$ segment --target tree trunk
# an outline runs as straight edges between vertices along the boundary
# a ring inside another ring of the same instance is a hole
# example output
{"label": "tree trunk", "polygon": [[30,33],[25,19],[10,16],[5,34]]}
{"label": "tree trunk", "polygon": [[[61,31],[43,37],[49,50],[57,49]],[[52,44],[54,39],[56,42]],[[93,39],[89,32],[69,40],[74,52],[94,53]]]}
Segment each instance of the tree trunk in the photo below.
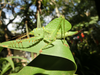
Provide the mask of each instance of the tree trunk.
{"label": "tree trunk", "polygon": [[[5,39],[7,41],[8,41],[8,37],[7,30],[8,30],[6,25],[2,26],[3,24],[2,25],[2,20],[0,20],[0,24],[4,31]],[[8,55],[6,56],[12,56],[11,50],[8,48],[7,47]],[[2,10],[0,10],[0,17],[1,19],[2,11]]]}
{"label": "tree trunk", "polygon": [[41,5],[42,0],[36,0],[36,5],[37,9],[36,18],[37,20],[37,16],[38,12],[41,14],[42,14],[41,9],[42,3]]}
{"label": "tree trunk", "polygon": [[[7,27],[5,26],[4,30],[5,36],[5,40],[8,41],[9,40],[8,37],[9,39],[7,32]],[[8,48],[7,47],[8,55],[6,56],[12,56],[12,53],[10,49]]]}

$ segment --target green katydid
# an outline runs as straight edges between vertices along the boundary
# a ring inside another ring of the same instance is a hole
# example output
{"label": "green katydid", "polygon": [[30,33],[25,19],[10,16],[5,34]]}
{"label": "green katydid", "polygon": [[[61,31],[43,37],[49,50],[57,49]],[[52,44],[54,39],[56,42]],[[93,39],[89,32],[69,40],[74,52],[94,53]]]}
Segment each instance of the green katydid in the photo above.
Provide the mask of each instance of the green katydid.
{"label": "green katydid", "polygon": [[[37,28],[33,29],[34,30],[30,32],[29,35],[33,35],[35,36],[30,39],[29,37],[28,41],[38,41],[39,39],[43,39],[43,40],[48,42],[47,45],[43,46],[40,51],[41,53],[42,49],[43,49],[47,47],[49,45],[53,43],[51,42],[53,42],[57,39],[66,38],[64,37],[70,36],[79,32],[75,31],[76,32],[68,32],[71,28],[71,24],[66,20],[65,19],[63,16],[59,16],[61,17],[55,19],[49,23],[46,27],[41,28]],[[13,44],[17,45],[15,44],[19,43],[17,44],[21,43],[21,45],[23,41],[26,41],[26,39],[22,39],[24,40],[15,41],[17,42]],[[0,45],[0,46],[7,47],[12,46],[10,45]],[[64,45],[64,42],[63,43]]]}
{"label": "green katydid", "polygon": [[64,37],[70,36],[79,32],[75,31],[77,32],[66,32],[69,31],[71,28],[71,24],[66,20],[65,19],[63,16],[59,16],[61,17],[55,19],[49,23],[46,27],[33,29],[34,30],[30,32],[29,35],[34,35],[34,37],[38,39],[42,39],[49,42],[48,43],[48,44],[41,48],[41,50],[47,46],[51,44],[53,44],[51,43],[57,39],[66,38]]}

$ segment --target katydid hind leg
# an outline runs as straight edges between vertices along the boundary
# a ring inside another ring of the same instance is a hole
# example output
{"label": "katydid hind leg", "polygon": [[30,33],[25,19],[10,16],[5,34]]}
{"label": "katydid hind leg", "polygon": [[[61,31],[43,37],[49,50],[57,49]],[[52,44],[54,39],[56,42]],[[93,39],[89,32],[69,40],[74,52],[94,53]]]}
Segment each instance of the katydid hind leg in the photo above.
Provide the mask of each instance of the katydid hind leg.
{"label": "katydid hind leg", "polygon": [[[18,39],[15,41],[10,42],[8,46],[8,47],[19,48],[26,48],[27,46],[27,48],[32,46],[42,39],[44,37],[38,36],[40,37],[32,37],[25,39],[20,40]],[[24,44],[27,43],[26,45]]]}
{"label": "katydid hind leg", "polygon": [[[41,53],[43,49],[46,49],[54,46],[54,44],[52,44],[55,40],[50,41],[46,40],[43,41],[46,41],[47,44],[41,48],[39,52],[40,53]],[[47,46],[52,45],[49,47]],[[47,42],[48,42],[49,43],[47,43]]]}

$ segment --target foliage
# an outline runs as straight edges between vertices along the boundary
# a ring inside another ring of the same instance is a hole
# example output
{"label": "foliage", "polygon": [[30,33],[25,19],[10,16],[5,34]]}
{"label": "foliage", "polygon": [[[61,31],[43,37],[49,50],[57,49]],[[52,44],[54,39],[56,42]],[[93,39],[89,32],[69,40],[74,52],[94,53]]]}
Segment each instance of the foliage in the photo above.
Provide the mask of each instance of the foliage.
{"label": "foliage", "polygon": [[[99,36],[100,38],[99,34],[98,36],[100,28],[98,27],[100,27],[97,22],[98,20],[98,18],[97,13],[95,9],[96,9],[94,3],[93,5],[93,0],[89,1],[91,0],[80,0],[82,1],[78,4],[77,5],[75,9],[76,11],[76,8],[78,12],[76,13],[79,13],[75,15],[71,18],[70,22],[74,24],[72,30],[80,30],[80,29],[82,30],[81,33],[76,35],[76,36],[68,38],[71,48],[73,54],[75,58],[78,68],[76,73],[80,75],[96,75],[100,74],[99,71],[99,69],[100,65],[98,63],[100,58],[99,53],[99,48],[100,50],[99,44],[100,46],[99,41],[100,43]],[[95,11],[94,13],[92,12]],[[77,18],[79,19],[76,19]]]}
{"label": "foliage", "polygon": [[13,57],[9,57],[3,58],[1,56],[0,61],[0,75],[2,75],[7,74],[7,75],[11,72],[12,74],[14,72],[15,73],[19,71],[22,67],[22,63],[15,63],[17,62],[14,63],[12,59],[12,58],[16,58],[23,59],[29,61],[26,59],[21,57],[11,56]]}
{"label": "foliage", "polygon": [[[66,38],[68,42],[70,45],[71,50],[75,58],[78,68],[76,73],[80,75],[94,75],[99,74],[99,62],[100,57],[99,55],[100,43],[100,39],[99,41],[100,36],[98,35],[100,30],[98,23],[97,25],[98,18],[97,14],[94,0],[62,0],[42,0],[41,8],[42,14],[41,12],[41,17],[40,17],[42,21],[40,22],[45,25],[45,21],[43,21],[45,17],[50,16],[53,18],[57,17],[57,14],[63,14],[67,20],[69,20],[72,25],[72,29],[70,29],[74,31],[78,30],[82,30],[81,31],[79,34],[69,37]],[[19,6],[19,7],[23,9],[21,9],[17,12],[16,13],[21,16],[22,20],[19,24],[17,28],[19,29],[23,29],[25,30],[24,22],[26,19],[27,14],[28,16],[28,23],[29,31],[35,27],[36,23],[36,13],[37,9],[35,10],[35,7],[31,7],[31,6],[35,6],[37,7],[36,0],[26,0],[27,3],[26,4],[24,0],[20,0],[20,2],[15,0],[13,0],[13,5],[15,5],[15,8]],[[0,32],[3,34],[4,34],[4,32],[1,28]],[[29,7],[34,9],[34,10],[30,9],[29,8]],[[58,13],[57,11],[56,9],[58,9]],[[28,5],[33,4],[30,6]],[[46,20],[48,21],[47,17]],[[3,38],[1,39],[4,39],[4,35]],[[30,1],[30,3],[27,2]],[[6,17],[5,15],[4,19]],[[14,13],[13,15],[15,15]],[[35,23],[33,23],[34,21]],[[1,35],[0,37],[2,37]],[[27,43],[29,43],[28,41]],[[31,17],[33,18],[30,18]]]}

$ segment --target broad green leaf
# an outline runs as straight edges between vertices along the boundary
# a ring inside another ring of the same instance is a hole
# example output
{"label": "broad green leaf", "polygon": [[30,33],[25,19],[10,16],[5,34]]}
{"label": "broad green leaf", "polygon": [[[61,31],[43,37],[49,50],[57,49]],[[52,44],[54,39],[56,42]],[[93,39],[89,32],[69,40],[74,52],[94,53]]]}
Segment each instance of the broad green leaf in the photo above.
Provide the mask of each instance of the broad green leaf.
{"label": "broad green leaf", "polygon": [[10,73],[12,74],[8,74],[11,75],[17,75],[17,73]]}
{"label": "broad green leaf", "polygon": [[[74,59],[72,55],[68,44],[67,43],[66,41],[64,46],[62,42],[62,41],[63,40],[57,40],[53,42],[52,45],[50,45],[44,49],[42,51],[40,55],[31,62],[35,64],[33,66],[32,63],[30,68],[30,66],[26,66],[24,70],[24,67],[21,73],[21,71],[17,74],[22,75],[23,75],[22,73],[26,74],[26,75],[28,74],[33,75],[37,72],[38,73],[40,73],[52,75],[61,75],[62,73],[66,75],[70,73],[71,75],[75,73],[76,69],[76,65]],[[46,44],[47,43],[42,40],[39,41],[39,40],[35,43],[34,44],[31,40],[30,44],[29,41],[23,41],[22,43],[22,47],[20,44],[20,48],[17,43],[15,48],[13,44],[13,47],[8,47],[10,48],[20,50],[32,52],[35,52],[39,54],[42,47],[46,45]],[[52,70],[52,71],[49,69],[47,68],[51,67],[51,69],[56,68],[56,67],[59,68],[65,67],[65,69],[61,70]],[[4,42],[6,43],[2,43],[2,45],[6,45],[10,43],[11,42]],[[46,64],[48,66],[45,68]],[[36,71],[37,67],[39,69]],[[33,74],[28,73],[30,72]],[[44,63],[45,65],[43,65]],[[51,63],[53,64],[50,64]],[[42,66],[44,67],[41,67]]]}
{"label": "broad green leaf", "polygon": [[[65,45],[63,45],[61,40],[57,40],[52,44],[55,46],[48,46],[46,49],[42,50],[41,54],[37,57],[25,67],[16,75],[24,75],[22,74],[27,75],[27,74],[32,75],[40,74],[43,75],[41,74],[46,75],[46,74],[49,75],[65,75],[63,74],[68,75],[68,74],[72,75],[74,74],[77,68],[73,57],[70,51],[69,45],[68,45],[66,41]],[[37,46],[35,49],[38,50]],[[43,42],[42,43],[43,45]],[[38,46],[39,48],[39,45]]]}

